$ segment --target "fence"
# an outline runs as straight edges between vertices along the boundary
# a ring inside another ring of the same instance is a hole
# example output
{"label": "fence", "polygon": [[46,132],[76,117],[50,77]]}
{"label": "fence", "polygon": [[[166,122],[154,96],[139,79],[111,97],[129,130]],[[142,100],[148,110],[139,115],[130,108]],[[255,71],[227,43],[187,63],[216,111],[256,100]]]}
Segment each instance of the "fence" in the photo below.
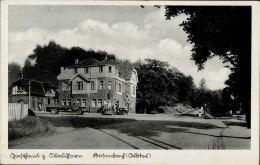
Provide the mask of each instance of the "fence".
{"label": "fence", "polygon": [[28,104],[20,103],[8,103],[8,119],[9,121],[14,120],[18,120],[23,118],[28,115]]}

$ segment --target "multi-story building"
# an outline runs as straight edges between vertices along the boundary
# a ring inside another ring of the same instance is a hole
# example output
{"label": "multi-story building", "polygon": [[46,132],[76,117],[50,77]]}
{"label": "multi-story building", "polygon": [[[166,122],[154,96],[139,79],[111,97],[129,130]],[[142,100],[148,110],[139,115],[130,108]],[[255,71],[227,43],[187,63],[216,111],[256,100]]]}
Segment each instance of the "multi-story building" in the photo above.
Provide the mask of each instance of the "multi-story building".
{"label": "multi-story building", "polygon": [[24,102],[22,103],[28,104],[29,108],[30,109],[36,111],[44,111],[46,110],[46,106],[49,105],[57,104],[58,100],[58,93],[54,85],[48,82],[43,82],[32,80],[22,78],[12,83],[12,84],[10,88],[10,102],[15,103]]}
{"label": "multi-story building", "polygon": [[58,90],[59,90],[59,100],[62,105],[70,105],[74,103],[79,104],[84,107],[90,112],[97,112],[103,106],[114,107],[112,106],[125,107],[131,113],[135,113],[136,109],[136,88],[138,81],[137,71],[133,67],[131,64],[124,62],[118,62],[114,60],[110,60],[106,59],[100,62],[92,58],[80,62],[79,63],[77,58],[75,61],[75,64],[70,66],[65,69],[61,66],[61,73],[57,77],[59,84]]}

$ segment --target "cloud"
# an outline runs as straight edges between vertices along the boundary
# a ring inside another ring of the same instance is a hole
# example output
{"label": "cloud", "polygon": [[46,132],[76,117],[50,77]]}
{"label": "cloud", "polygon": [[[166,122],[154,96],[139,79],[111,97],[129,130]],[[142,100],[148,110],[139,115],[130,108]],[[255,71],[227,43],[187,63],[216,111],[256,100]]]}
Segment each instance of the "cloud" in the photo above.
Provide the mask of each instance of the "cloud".
{"label": "cloud", "polygon": [[206,85],[211,89],[217,89],[225,87],[223,82],[227,79],[229,72],[218,59],[213,59],[205,64],[205,70],[198,72],[197,67],[194,62],[190,60],[191,56],[191,50],[192,46],[186,42],[187,36],[183,31],[179,25],[187,17],[182,15],[173,19],[170,21],[166,21],[164,17],[164,10],[158,10],[149,14],[144,18],[143,25],[138,25],[129,21],[118,22],[113,24],[108,24],[107,22],[88,19],[76,25],[72,28],[62,29],[54,31],[37,28],[31,28],[23,32],[9,32],[9,61],[15,61],[23,65],[25,58],[32,53],[37,44],[41,45],[48,44],[49,40],[54,40],[61,45],[69,48],[74,46],[78,46],[85,49],[104,50],[117,56],[122,59],[130,59],[131,61],[135,61],[139,59],[154,58],[167,62],[178,69],[186,75],[190,75],[194,78],[194,82],[198,85],[200,80],[204,77],[206,81]]}

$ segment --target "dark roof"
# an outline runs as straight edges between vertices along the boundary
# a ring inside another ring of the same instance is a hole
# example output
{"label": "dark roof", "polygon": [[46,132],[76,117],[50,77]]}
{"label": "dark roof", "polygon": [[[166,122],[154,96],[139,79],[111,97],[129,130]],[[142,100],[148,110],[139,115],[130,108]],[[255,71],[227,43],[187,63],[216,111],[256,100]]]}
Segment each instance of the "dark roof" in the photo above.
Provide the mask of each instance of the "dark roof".
{"label": "dark roof", "polygon": [[22,86],[27,90],[25,91],[29,91],[29,80],[31,83],[31,95],[45,96],[46,92],[50,89],[54,89],[57,94],[57,92],[55,86],[49,82],[42,82],[34,80],[31,80],[22,78],[20,79],[16,80],[18,81],[13,82],[10,88],[12,88],[14,86]]}
{"label": "dark roof", "polygon": [[119,63],[121,64],[117,65],[118,69],[121,74],[121,77],[125,79],[131,79],[132,72],[134,68],[133,67],[130,63],[126,62],[122,62],[124,63]]}
{"label": "dark roof", "polygon": [[116,65],[120,64],[120,62],[115,60],[109,59],[105,59],[99,63],[101,64],[99,65]]}
{"label": "dark roof", "polygon": [[98,66],[100,63],[101,62],[93,58],[88,58],[90,59],[87,59],[78,63],[79,64],[74,64],[68,67],[68,69],[77,68],[91,66]]}
{"label": "dark roof", "polygon": [[130,79],[131,77],[132,72],[134,68],[133,67],[129,62],[122,62],[117,60],[109,59],[105,59],[102,61],[101,62],[93,58],[91,58],[80,62],[77,64],[72,65],[68,67],[68,69],[77,68],[93,66],[111,65],[117,66],[119,73],[121,73],[121,77],[125,79]]}

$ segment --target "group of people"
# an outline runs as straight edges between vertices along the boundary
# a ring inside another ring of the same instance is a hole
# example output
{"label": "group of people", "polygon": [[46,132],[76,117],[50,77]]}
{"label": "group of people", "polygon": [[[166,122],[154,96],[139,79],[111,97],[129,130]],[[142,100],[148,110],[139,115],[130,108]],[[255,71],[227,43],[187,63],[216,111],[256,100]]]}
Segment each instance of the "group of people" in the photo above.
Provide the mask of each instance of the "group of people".
{"label": "group of people", "polygon": [[[206,112],[206,105],[205,103],[203,107],[202,105],[198,111],[198,117],[201,118],[203,113],[205,116]],[[234,111],[230,110],[228,115],[231,117],[232,115],[233,117],[233,112]],[[197,107],[197,109],[198,109],[198,108]]]}

